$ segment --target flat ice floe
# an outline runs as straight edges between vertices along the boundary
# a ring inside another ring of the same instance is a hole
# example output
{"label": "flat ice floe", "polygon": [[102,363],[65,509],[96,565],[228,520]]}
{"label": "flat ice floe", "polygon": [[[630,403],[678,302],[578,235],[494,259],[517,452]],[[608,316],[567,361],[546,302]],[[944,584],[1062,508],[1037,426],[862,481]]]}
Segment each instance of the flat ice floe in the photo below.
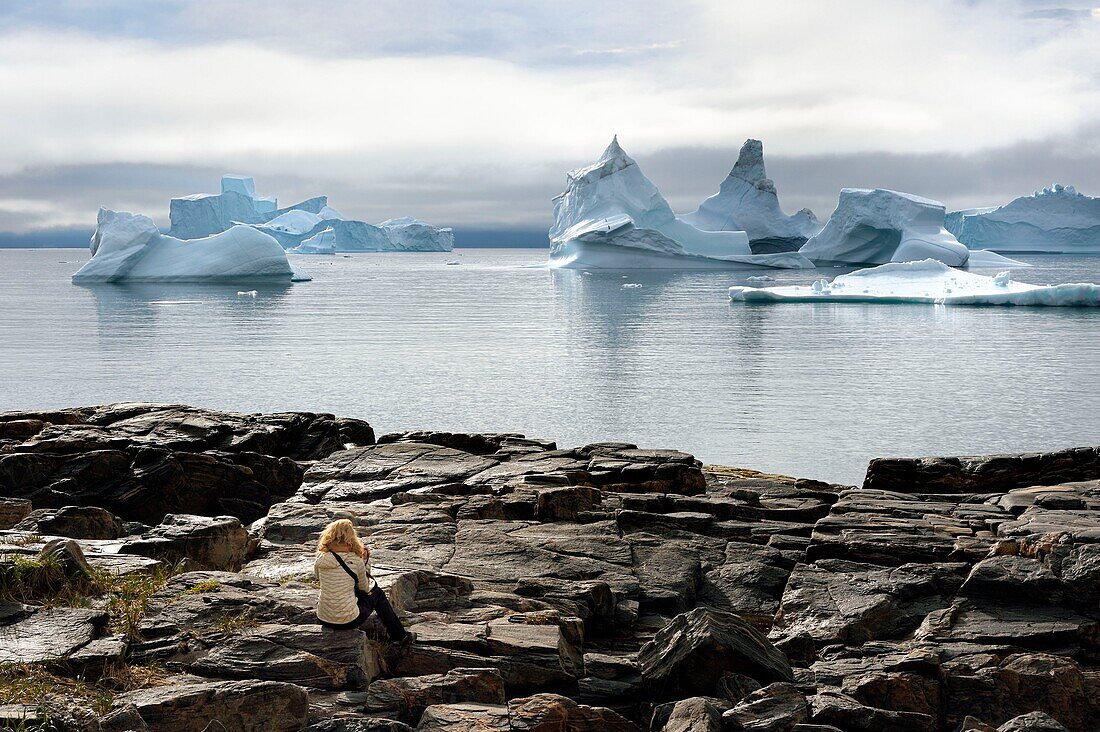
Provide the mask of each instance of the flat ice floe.
{"label": "flat ice floe", "polygon": [[838,276],[831,282],[821,278],[809,286],[781,286],[762,288],[735,286],[729,289],[730,300],[745,302],[848,302],[873,303],[919,303],[955,305],[1100,306],[1100,285],[1081,283],[1050,285],[1035,285],[1012,281],[1008,272],[987,276],[952,268],[936,260],[930,260],[890,263]]}

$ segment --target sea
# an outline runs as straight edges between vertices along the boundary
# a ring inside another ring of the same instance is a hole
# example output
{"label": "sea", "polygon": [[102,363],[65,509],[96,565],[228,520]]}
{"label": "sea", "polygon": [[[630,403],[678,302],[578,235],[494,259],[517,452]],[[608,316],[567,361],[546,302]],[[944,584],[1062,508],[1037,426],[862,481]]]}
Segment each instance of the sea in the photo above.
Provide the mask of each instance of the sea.
{"label": "sea", "polygon": [[[761,272],[568,271],[547,269],[545,250],[497,248],[435,253],[393,253],[293,257],[314,280],[286,285],[153,284],[76,286],[69,279],[88,257],[86,249],[0,250],[0,412],[137,400],[182,403],[235,411],[321,411],[368,419],[379,433],[413,429],[510,432],[554,439],[562,447],[609,440],[687,451],[705,462],[858,485],[872,457],[1028,452],[1100,444],[1100,309],[828,303],[745,304],[728,302],[727,288]],[[1032,283],[1100,282],[1100,256],[1022,256],[1033,267],[1014,271],[1014,279]],[[849,270],[767,271],[777,284],[805,284]]]}

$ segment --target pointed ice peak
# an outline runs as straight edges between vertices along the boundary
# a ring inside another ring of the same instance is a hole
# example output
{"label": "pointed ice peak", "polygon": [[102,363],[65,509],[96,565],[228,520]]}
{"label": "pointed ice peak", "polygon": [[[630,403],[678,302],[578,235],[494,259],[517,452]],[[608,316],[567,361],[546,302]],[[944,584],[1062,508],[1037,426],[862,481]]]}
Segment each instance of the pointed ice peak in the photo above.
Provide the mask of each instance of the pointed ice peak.
{"label": "pointed ice peak", "polygon": [[623,166],[631,164],[634,162],[630,156],[626,154],[618,142],[617,135],[614,135],[612,140],[600,157],[600,162],[604,163],[612,161],[623,163]]}
{"label": "pointed ice peak", "polygon": [[[730,173],[730,177],[735,177],[755,185],[763,190],[770,190],[774,192],[774,186],[767,176],[763,156],[763,148],[760,140],[750,138],[745,141],[740,150],[738,158]],[[763,187],[757,184],[767,181]]]}

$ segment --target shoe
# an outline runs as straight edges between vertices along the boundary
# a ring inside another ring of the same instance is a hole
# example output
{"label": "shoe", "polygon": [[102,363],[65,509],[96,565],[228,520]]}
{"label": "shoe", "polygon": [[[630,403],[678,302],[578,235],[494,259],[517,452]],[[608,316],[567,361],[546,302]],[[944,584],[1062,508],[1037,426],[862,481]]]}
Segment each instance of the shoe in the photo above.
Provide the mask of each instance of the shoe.
{"label": "shoe", "polygon": [[408,630],[402,638],[394,642],[394,648],[398,651],[405,651],[416,639],[416,633]]}

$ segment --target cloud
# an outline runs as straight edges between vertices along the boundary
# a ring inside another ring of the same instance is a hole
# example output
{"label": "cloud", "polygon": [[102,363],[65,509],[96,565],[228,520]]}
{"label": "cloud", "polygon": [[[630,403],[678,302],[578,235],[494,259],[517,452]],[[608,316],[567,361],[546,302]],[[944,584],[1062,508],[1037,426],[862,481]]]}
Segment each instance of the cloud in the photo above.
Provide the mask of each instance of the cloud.
{"label": "cloud", "polygon": [[[101,204],[163,213],[168,196],[213,189],[221,171],[252,173],[261,189],[288,201],[325,191],[344,212],[372,220],[407,213],[445,224],[543,225],[567,169],[590,162],[614,132],[657,181],[692,178],[692,185],[662,185],[681,208],[714,189],[745,136],[761,137],[786,204],[825,206],[840,186],[895,180],[932,195],[972,198],[1003,193],[953,161],[982,161],[1049,140],[1078,140],[1084,160],[1095,152],[1095,132],[1083,133],[1100,114],[1100,22],[1065,22],[1087,8],[1071,2],[844,0],[828,3],[639,2],[534,4],[487,0],[476,11],[442,0],[325,3],[323,11],[302,13],[298,2],[271,0],[262,7],[236,0],[204,3],[46,0],[6,3],[0,11],[0,140],[1,197],[25,203],[23,229],[75,225]],[[1064,155],[1045,178],[1072,179],[1088,191],[1090,174]],[[998,179],[1022,184],[1032,171],[1010,158]],[[18,211],[9,203],[2,225],[19,230]],[[803,161],[784,182],[784,161]]]}

